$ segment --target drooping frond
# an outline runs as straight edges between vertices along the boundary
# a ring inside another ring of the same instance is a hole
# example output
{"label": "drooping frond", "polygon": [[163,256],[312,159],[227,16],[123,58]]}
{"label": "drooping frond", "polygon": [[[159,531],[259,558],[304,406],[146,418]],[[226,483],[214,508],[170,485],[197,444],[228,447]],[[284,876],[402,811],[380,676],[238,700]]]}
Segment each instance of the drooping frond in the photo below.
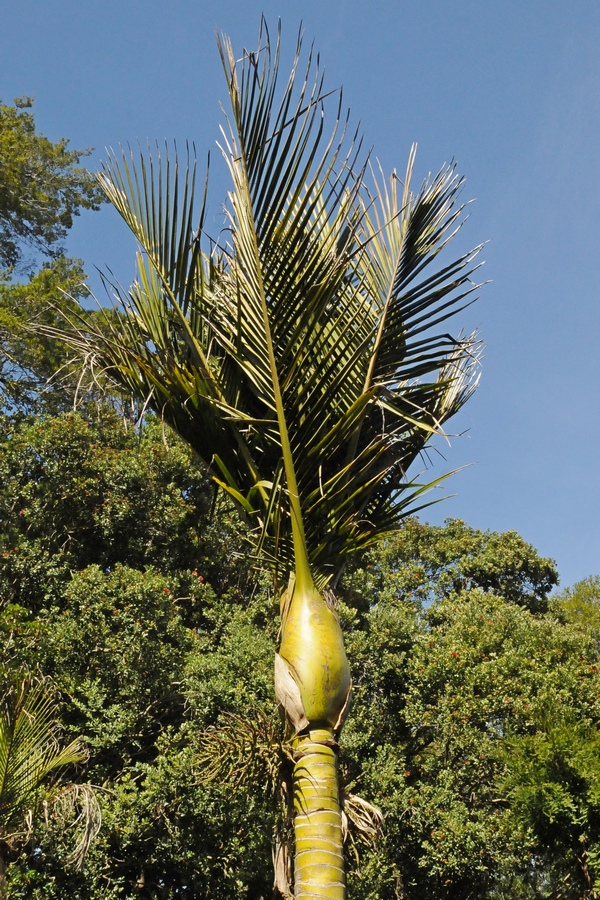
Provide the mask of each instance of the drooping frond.
{"label": "drooping frond", "polygon": [[106,192],[139,241],[138,278],[127,293],[118,289],[124,314],[93,333],[81,322],[67,338],[109,371],[121,384],[154,407],[199,453],[216,479],[256,526],[257,546],[284,572],[308,566],[321,586],[337,574],[347,556],[393,528],[419,503],[426,486],[415,483],[408,469],[466,400],[474,387],[478,353],[477,337],[451,336],[445,322],[471,301],[476,251],[448,259],[448,243],[461,225],[463,210],[457,198],[462,182],[450,166],[411,193],[412,152],[404,182],[374,174],[341,106],[341,94],[326,92],[318,59],[311,51],[304,65],[299,39],[289,79],[280,87],[280,40],[272,47],[264,21],[257,50],[237,61],[227,37],[218,41],[229,93],[230,113],[220,141],[232,182],[226,206],[228,228],[218,243],[204,233],[204,205],[194,214],[194,161],[183,167],[166,154],[113,157],[100,177]]}
{"label": "drooping frond", "polygon": [[74,846],[67,856],[65,861],[76,870],[81,869],[93,842],[99,833],[102,823],[101,809],[96,794],[97,789],[88,784],[80,784],[70,783],[61,787],[51,798],[51,804],[46,805],[46,824],[55,829],[67,829],[73,834]]}

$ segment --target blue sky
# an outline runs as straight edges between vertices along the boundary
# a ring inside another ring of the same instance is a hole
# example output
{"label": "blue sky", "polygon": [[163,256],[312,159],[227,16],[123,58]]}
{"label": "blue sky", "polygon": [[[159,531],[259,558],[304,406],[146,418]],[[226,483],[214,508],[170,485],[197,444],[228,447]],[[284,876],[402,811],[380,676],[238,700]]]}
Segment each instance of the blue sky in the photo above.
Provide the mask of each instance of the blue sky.
{"label": "blue sky", "polygon": [[[384,168],[403,171],[411,144],[419,142],[416,181],[455,158],[467,181],[463,199],[476,199],[460,239],[474,245],[486,240],[484,277],[490,280],[477,304],[463,316],[465,328],[479,327],[486,342],[481,387],[453,427],[468,434],[453,440],[431,474],[465,466],[446,487],[457,495],[433,508],[426,517],[436,523],[451,515],[482,529],[518,531],[542,553],[557,560],[563,587],[600,570],[600,9],[597,0],[572,0],[568,5],[544,0],[383,0],[373,5],[351,0],[293,3],[289,0],[170,0],[4,0],[0,41],[0,96],[7,102],[20,95],[34,96],[37,126],[51,138],[68,137],[73,147],[96,147],[88,165],[96,168],[109,146],[156,139],[194,140],[201,158],[215,147],[226,92],[213,36],[217,27],[230,35],[236,48],[255,48],[261,11],[274,26],[279,16],[290,48],[302,18],[306,39],[320,49],[330,87],[344,86],[344,99]],[[112,210],[80,217],[69,240],[68,252],[84,259],[88,272],[109,267],[125,282],[133,275],[133,245]],[[217,217],[224,184],[216,167],[211,207]]]}

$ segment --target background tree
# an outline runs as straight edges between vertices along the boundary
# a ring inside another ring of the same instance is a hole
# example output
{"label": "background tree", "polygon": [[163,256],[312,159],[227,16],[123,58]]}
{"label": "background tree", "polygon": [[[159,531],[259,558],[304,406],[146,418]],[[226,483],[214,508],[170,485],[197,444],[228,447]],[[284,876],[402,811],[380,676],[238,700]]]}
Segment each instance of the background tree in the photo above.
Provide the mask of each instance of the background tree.
{"label": "background tree", "polygon": [[[363,746],[373,761],[362,765],[362,780],[369,783],[368,795],[381,804],[386,817],[386,836],[407,897],[546,897],[563,890],[565,897],[579,898],[591,884],[574,851],[578,845],[583,853],[597,838],[595,796],[579,784],[575,770],[570,780],[559,778],[560,763],[551,779],[539,772],[539,783],[532,785],[532,746],[547,747],[555,742],[557,721],[567,732],[573,717],[581,723],[582,734],[597,734],[599,712],[594,650],[589,640],[574,629],[558,625],[552,616],[531,614],[527,609],[489,593],[474,589],[433,604],[404,664],[404,673],[384,665],[378,679],[381,688],[369,698],[394,725],[384,742]],[[550,796],[545,810],[524,798],[544,797],[544,781],[554,781],[554,808]],[[557,820],[566,813],[567,823],[559,837]],[[386,697],[389,691],[397,715],[392,716]],[[593,757],[593,743],[588,743],[587,762]],[[559,814],[559,795],[564,807]],[[389,752],[395,745],[403,751]]]}
{"label": "background tree", "polygon": [[423,606],[465,591],[479,589],[526,607],[533,612],[543,612],[547,610],[549,593],[558,582],[558,575],[553,561],[539,556],[536,550],[515,532],[482,532],[457,519],[447,520],[443,529],[412,518],[405,520],[402,529],[377,549],[368,565],[369,586],[355,591],[369,597],[377,597],[390,591],[407,595]]}
{"label": "background tree", "polygon": [[[2,671],[9,677],[24,670],[53,677],[66,699],[61,716],[66,733],[82,735],[92,754],[84,777],[107,790],[100,797],[104,828],[81,873],[68,866],[70,844],[38,823],[33,843],[8,871],[14,896],[173,896],[231,896],[243,890],[255,897],[270,891],[272,834],[256,826],[270,815],[271,801],[253,781],[233,802],[229,787],[200,783],[198,732],[216,723],[221,711],[241,712],[245,704],[266,708],[274,715],[271,672],[274,635],[263,627],[273,616],[273,597],[262,593],[251,599],[246,560],[240,555],[239,520],[226,510],[209,525],[212,490],[188,449],[158,423],[148,422],[142,434],[108,408],[85,419],[76,414],[34,423],[11,423],[0,447],[3,468],[1,513],[3,542],[0,569]],[[251,664],[254,680],[241,690]]]}
{"label": "background tree", "polygon": [[64,139],[54,143],[36,131],[33,114],[29,111],[34,103],[29,97],[16,99],[14,106],[0,104],[0,268],[30,267],[31,261],[23,256],[27,249],[43,256],[58,257],[64,253],[63,241],[81,209],[97,209],[102,199],[95,177],[79,164],[81,157],[88,155],[90,151],[68,150],[68,141]]}
{"label": "background tree", "polygon": [[551,606],[552,611],[563,619],[577,626],[587,634],[592,636],[600,645],[600,576],[591,576],[562,591],[553,597]]}
{"label": "background tree", "polygon": [[[515,533],[481,533],[454,519],[441,529],[410,520],[399,534],[372,552],[361,568],[345,581],[347,603],[370,592],[377,603],[351,614],[355,628],[348,637],[351,659],[360,664],[353,674],[358,722],[369,708],[374,730],[354,729],[354,718],[349,720],[344,747],[349,780],[360,778],[361,790],[383,808],[386,823],[383,844],[362,863],[361,876],[369,871],[377,888],[363,896],[443,897],[553,897],[579,897],[591,884],[572,848],[594,845],[596,829],[572,824],[578,814],[595,822],[594,797],[573,779],[562,784],[565,811],[577,809],[551,849],[547,840],[552,831],[534,827],[524,797],[533,797],[528,741],[547,747],[559,722],[567,734],[573,715],[582,723],[582,732],[591,739],[598,725],[596,650],[588,634],[558,622],[553,612],[543,613],[557,576],[551,560],[543,559]],[[593,750],[593,741],[586,746],[588,763]],[[361,882],[351,882],[359,897]]]}
{"label": "background tree", "polygon": [[[272,833],[264,823],[282,814],[272,772],[290,749],[279,726],[272,683],[272,655],[277,642],[276,601],[269,576],[249,569],[239,517],[222,504],[210,519],[213,490],[189,448],[151,418],[140,432],[113,411],[89,409],[87,418],[74,413],[34,424],[13,423],[1,442],[0,661],[5,680],[28,670],[53,679],[65,700],[58,713],[67,742],[80,734],[91,752],[80,778],[105,788],[98,796],[104,824],[80,872],[68,864],[73,840],[38,820],[32,840],[7,870],[12,896],[24,900],[182,897],[251,900],[272,897]],[[600,661],[594,635],[544,607],[556,570],[515,534],[481,533],[455,520],[440,528],[409,521],[403,531],[371,552],[338,586],[340,616],[352,669],[354,699],[340,756],[342,793],[349,815],[356,793],[385,812],[384,830],[375,843],[352,827],[345,848],[350,895],[357,900],[454,897],[541,900],[558,894],[574,900],[596,889],[598,827],[595,798]],[[229,782],[227,766],[207,780],[207,734],[225,755],[240,751]],[[527,560],[529,579],[516,578],[517,557]]]}
{"label": "background tree", "polygon": [[23,415],[54,413],[73,407],[78,389],[81,397],[85,398],[88,382],[82,384],[80,366],[74,364],[72,351],[64,344],[32,333],[28,326],[32,323],[57,324],[65,314],[84,314],[81,305],[89,296],[85,274],[79,261],[58,257],[31,275],[27,281],[15,282],[9,275],[0,280],[0,399],[4,412]]}
{"label": "background tree", "polygon": [[22,98],[12,106],[0,104],[0,404],[3,410],[15,414],[54,413],[73,405],[77,390],[85,398],[90,385],[81,381],[81,371],[71,363],[72,352],[63,344],[32,333],[27,326],[32,323],[51,325],[76,312],[94,319],[94,312],[83,312],[81,304],[89,295],[82,261],[66,258],[64,241],[75,217],[84,209],[97,209],[104,198],[95,177],[78,163],[90,152],[70,150],[66,139],[54,143],[36,130],[30,99]]}

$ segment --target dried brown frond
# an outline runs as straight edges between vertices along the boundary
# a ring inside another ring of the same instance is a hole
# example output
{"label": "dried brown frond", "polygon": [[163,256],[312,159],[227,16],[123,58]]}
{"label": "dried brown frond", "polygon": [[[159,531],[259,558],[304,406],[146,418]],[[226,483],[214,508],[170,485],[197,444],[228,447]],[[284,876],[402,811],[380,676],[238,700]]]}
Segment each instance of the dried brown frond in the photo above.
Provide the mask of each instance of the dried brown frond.
{"label": "dried brown frond", "polygon": [[344,843],[349,840],[355,856],[358,862],[358,851],[356,838],[373,847],[380,838],[383,832],[384,817],[380,809],[362,797],[342,789],[342,832]]}
{"label": "dried brown frond", "polygon": [[100,831],[102,816],[95,789],[90,784],[68,784],[53,797],[50,802],[44,803],[44,810],[47,826],[52,829],[61,828],[67,828],[73,831],[76,843],[73,849],[67,857],[67,863],[77,870],[81,869],[85,858],[93,841]]}
{"label": "dried brown frond", "polygon": [[278,831],[273,849],[274,887],[274,892],[276,897],[280,897],[284,900],[294,900],[294,896],[292,892],[293,866],[292,868],[292,849],[288,834],[284,834],[280,831]]}

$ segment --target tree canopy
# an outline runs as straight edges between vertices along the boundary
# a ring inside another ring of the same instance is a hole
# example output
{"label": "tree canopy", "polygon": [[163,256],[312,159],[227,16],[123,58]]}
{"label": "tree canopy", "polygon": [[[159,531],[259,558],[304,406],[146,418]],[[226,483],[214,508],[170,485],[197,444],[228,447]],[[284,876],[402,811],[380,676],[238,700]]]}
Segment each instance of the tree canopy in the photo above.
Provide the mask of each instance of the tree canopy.
{"label": "tree canopy", "polygon": [[27,415],[56,412],[72,407],[77,395],[87,398],[95,378],[81,380],[81,366],[72,362],[73,354],[64,343],[33,334],[31,326],[56,325],[66,317],[79,316],[94,323],[98,314],[81,306],[90,295],[82,261],[65,257],[65,238],[80,210],[97,210],[104,199],[95,176],[78,163],[91,151],[70,150],[66,139],[53,142],[37,131],[30,98],[21,98],[12,106],[0,104],[0,410],[14,414]]}
{"label": "tree canopy", "polygon": [[102,200],[101,193],[94,176],[79,164],[81,158],[89,154],[89,150],[79,151],[69,149],[66,138],[53,142],[36,130],[33,114],[30,110],[33,104],[29,97],[16,99],[14,105],[0,104],[0,268],[30,267],[32,260],[25,255],[28,250],[37,255],[56,257],[63,254],[63,241],[80,209],[97,209]]}
{"label": "tree canopy", "polygon": [[[7,870],[14,897],[27,898],[252,898],[272,896],[271,831],[263,826],[278,806],[279,786],[272,773],[287,756],[272,687],[272,653],[277,639],[271,578],[250,572],[241,537],[244,527],[231,508],[221,504],[210,518],[214,492],[190,450],[152,418],[141,432],[113,411],[90,407],[87,415],[71,414],[32,423],[6,424],[0,445],[0,518],[2,522],[0,576],[3,679],[28,670],[53,679],[65,700],[59,713],[66,736],[81,736],[90,754],[80,779],[101,786],[102,828],[80,872],[68,864],[73,840],[37,822],[33,839]],[[560,889],[571,900],[595,889],[600,829],[597,798],[600,659],[595,634],[568,613],[572,590],[547,602],[557,571],[516,534],[481,533],[456,520],[438,528],[410,520],[394,540],[373,551],[340,583],[340,615],[352,665],[355,703],[347,722],[341,767],[350,830],[346,845],[350,897],[358,900],[455,897],[542,900]],[[352,828],[352,815],[365,813],[356,796],[383,810],[384,830],[373,839]],[[223,763],[217,770],[207,764],[216,745]]]}

